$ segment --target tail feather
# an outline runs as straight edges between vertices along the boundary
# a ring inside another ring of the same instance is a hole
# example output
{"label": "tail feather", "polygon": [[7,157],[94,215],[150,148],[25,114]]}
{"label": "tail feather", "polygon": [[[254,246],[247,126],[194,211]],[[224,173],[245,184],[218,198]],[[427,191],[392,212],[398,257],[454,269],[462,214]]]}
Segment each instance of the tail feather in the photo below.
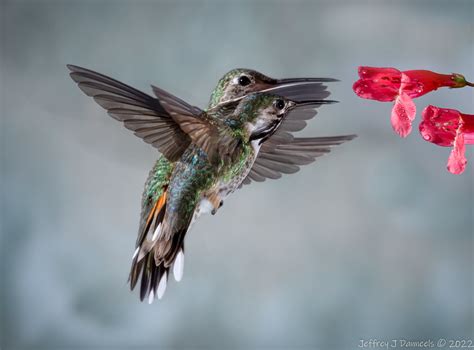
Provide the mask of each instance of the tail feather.
{"label": "tail feather", "polygon": [[148,260],[150,259],[146,259],[146,262],[144,267],[142,271],[142,275],[140,289],[140,300],[143,301],[149,289],[150,283],[150,270],[147,265],[148,265]]}
{"label": "tail feather", "polygon": [[[164,223],[166,208],[166,201],[167,195],[165,190],[153,206],[148,216],[143,230],[140,234],[141,239],[137,241],[137,251],[132,260],[132,264],[129,279],[131,290],[135,288],[140,278],[140,300],[143,301],[148,295],[148,300],[151,304],[155,297],[161,298],[165,292],[170,269],[173,265],[173,270],[176,280],[179,281],[182,276],[184,260],[184,237],[187,231],[188,227],[171,233],[169,229]],[[159,233],[155,238],[155,230],[160,226]]]}
{"label": "tail feather", "polygon": [[145,239],[150,232],[153,234],[157,227],[163,220],[166,209],[167,189],[165,186],[162,194],[156,201],[149,213],[144,226],[139,234],[136,244],[136,248],[141,247]]}
{"label": "tail feather", "polygon": [[182,279],[184,266],[184,245],[179,251],[177,255],[176,256],[175,261],[173,265],[173,274],[175,278],[176,281],[178,282]]}

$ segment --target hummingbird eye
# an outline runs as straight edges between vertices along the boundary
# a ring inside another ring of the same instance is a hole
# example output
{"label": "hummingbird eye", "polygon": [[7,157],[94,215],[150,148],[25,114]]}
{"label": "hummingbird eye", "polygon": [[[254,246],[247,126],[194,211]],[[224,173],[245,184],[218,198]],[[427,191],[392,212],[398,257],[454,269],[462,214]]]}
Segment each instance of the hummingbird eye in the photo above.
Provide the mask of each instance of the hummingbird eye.
{"label": "hummingbird eye", "polygon": [[244,86],[250,85],[251,81],[248,76],[242,75],[244,76],[239,77],[238,81],[239,85]]}
{"label": "hummingbird eye", "polygon": [[284,100],[280,99],[279,99],[275,101],[275,107],[279,110],[283,110],[285,108],[285,104],[286,105]]}

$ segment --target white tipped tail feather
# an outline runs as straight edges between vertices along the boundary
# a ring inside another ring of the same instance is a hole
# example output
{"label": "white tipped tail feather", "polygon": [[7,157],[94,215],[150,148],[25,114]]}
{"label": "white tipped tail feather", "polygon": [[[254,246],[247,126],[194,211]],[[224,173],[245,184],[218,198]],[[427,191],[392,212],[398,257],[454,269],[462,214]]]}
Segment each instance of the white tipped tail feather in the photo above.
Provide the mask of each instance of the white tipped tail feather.
{"label": "white tipped tail feather", "polygon": [[184,253],[182,249],[181,248],[177,255],[173,266],[173,271],[174,277],[177,282],[181,281],[183,275],[184,265]]}
{"label": "white tipped tail feather", "polygon": [[157,291],[157,295],[158,299],[161,299],[163,296],[165,292],[167,284],[167,272],[165,272],[162,276],[159,283]]}
{"label": "white tipped tail feather", "polygon": [[158,238],[161,231],[162,223],[159,223],[159,224],[155,230],[151,240],[154,241]]}
{"label": "white tipped tail feather", "polygon": [[152,304],[154,300],[154,293],[153,289],[152,289],[149,294],[148,301],[149,304]]}

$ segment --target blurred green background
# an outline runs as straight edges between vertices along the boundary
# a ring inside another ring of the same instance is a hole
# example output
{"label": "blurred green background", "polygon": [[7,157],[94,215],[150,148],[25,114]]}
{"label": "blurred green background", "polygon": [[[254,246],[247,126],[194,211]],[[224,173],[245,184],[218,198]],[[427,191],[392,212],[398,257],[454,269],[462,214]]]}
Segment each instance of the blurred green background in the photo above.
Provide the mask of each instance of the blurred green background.
{"label": "blurred green background", "polygon": [[[168,1],[1,1],[1,142],[2,224],[0,297],[1,313],[1,349],[164,349],[207,348],[224,349],[287,348],[354,349],[362,339],[454,339],[473,337],[473,150],[468,151],[469,166],[463,176],[450,175],[445,168],[449,150],[423,141],[416,130],[404,141],[394,134],[389,123],[391,104],[359,99],[351,90],[359,65],[392,66],[401,69],[429,69],[444,73],[459,72],[474,81],[474,1]],[[232,67],[252,68],[274,77],[327,76],[342,80],[329,86],[338,105],[324,106],[301,135],[310,136],[356,133],[360,136],[296,174],[246,187],[230,197],[216,216],[203,216],[189,232],[183,282],[171,282],[163,300],[150,306],[129,291],[126,283],[137,230],[142,185],[158,153],[110,117],[72,83],[65,65],[69,63],[91,68],[151,93],[150,84],[157,85],[196,105],[204,107],[217,80]],[[474,114],[473,89],[442,89],[415,100],[419,113],[428,103]]]}

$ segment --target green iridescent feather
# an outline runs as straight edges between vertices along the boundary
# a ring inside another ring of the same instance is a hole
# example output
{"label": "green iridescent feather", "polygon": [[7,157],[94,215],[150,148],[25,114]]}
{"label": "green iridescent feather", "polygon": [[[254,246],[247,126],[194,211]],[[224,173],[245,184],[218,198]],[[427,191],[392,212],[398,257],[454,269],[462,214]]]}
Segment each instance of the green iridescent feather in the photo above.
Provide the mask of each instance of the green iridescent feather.
{"label": "green iridescent feather", "polygon": [[160,156],[154,166],[150,177],[146,184],[145,189],[145,198],[149,201],[155,202],[158,198],[162,195],[164,187],[168,185],[170,180],[171,174],[174,168],[174,164],[168,161],[164,156]]}
{"label": "green iridescent feather", "polygon": [[242,149],[240,153],[237,161],[229,166],[228,168],[223,170],[222,174],[222,178],[224,182],[229,182],[233,179],[237,178],[243,172],[245,168],[249,167],[249,159],[253,159],[252,155],[254,151],[252,147],[247,144],[243,144]]}

